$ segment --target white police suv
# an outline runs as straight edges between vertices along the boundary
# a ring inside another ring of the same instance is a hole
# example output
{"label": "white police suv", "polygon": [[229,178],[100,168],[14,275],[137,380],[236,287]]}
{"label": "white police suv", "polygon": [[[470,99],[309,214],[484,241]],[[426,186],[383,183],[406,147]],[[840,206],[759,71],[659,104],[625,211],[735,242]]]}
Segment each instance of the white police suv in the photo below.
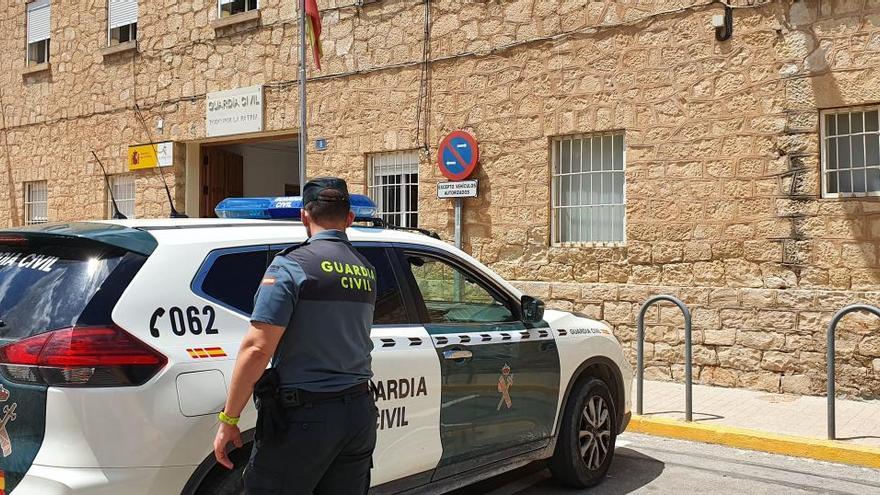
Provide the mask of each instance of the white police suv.
{"label": "white police suv", "polygon": [[[307,237],[302,223],[288,220],[299,215],[296,199],[229,199],[217,207],[220,218],[79,222],[0,230],[0,494],[31,495],[80,494],[241,494],[241,475],[249,454],[248,444],[230,454],[237,467],[230,472],[215,463],[211,445],[239,346],[248,326],[254,293],[269,262],[278,251]],[[543,458],[561,483],[582,487],[600,482],[612,459],[616,436],[629,421],[631,370],[607,325],[569,313],[547,310],[468,255],[428,235],[377,226],[351,227],[348,237],[377,269],[377,299],[373,331],[373,393],[380,411],[372,480],[374,493],[441,493]],[[251,406],[240,421],[245,439],[252,438],[256,414]],[[359,216],[374,214],[376,208],[363,196],[352,196]]]}

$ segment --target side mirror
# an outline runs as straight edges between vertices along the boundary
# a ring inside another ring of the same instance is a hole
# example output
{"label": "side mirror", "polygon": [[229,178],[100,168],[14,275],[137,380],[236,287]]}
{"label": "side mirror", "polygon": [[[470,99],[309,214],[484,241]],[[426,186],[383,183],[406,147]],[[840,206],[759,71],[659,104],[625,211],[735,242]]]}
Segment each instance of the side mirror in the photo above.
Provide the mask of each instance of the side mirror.
{"label": "side mirror", "polygon": [[521,299],[522,317],[522,321],[525,323],[540,323],[543,319],[545,306],[543,301],[527,295],[523,295]]}

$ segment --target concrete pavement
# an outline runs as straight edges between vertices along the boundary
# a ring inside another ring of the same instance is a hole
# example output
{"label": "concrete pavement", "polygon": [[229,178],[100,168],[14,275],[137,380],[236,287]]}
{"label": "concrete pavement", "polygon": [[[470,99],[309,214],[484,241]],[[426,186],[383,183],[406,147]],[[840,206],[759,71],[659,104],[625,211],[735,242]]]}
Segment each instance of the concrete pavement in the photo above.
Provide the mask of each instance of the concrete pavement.
{"label": "concrete pavement", "polygon": [[880,470],[836,464],[710,445],[629,433],[619,436],[616,452],[607,478],[598,486],[589,490],[571,490],[557,486],[541,463],[536,463],[516,471],[455,492],[454,495],[500,495],[605,494],[612,495],[636,493],[665,494],[792,494],[823,493],[839,495],[880,493]]}
{"label": "concrete pavement", "polygon": [[[822,439],[826,439],[826,397],[803,396],[699,385],[694,384],[693,389],[694,421],[704,425],[716,425],[755,429],[774,433]],[[837,433],[838,440],[848,443],[876,447],[880,447],[880,401],[859,401],[838,399],[836,403]],[[645,380],[644,416],[684,419],[685,399],[685,386],[680,383],[653,381]],[[635,380],[633,386],[633,410],[635,410]]]}

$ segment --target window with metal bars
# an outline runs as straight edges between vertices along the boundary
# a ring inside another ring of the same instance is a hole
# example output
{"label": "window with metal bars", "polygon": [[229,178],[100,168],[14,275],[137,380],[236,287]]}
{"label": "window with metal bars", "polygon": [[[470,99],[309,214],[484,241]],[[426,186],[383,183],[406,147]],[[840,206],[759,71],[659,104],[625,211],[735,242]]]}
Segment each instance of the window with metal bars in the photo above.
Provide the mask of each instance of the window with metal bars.
{"label": "window with metal bars", "polygon": [[621,243],[625,241],[625,148],[623,131],[587,135],[562,137],[553,140],[552,147],[552,234],[553,242],[558,244],[579,243]]}
{"label": "window with metal bars", "polygon": [[29,225],[48,223],[47,201],[48,191],[47,181],[37,181],[33,182],[26,182],[24,185],[25,192],[24,205],[24,224]]}
{"label": "window with metal bars", "polygon": [[380,217],[388,223],[404,227],[418,227],[418,181],[419,155],[417,151],[402,151],[397,152],[373,154],[369,156],[369,181],[368,188],[370,196],[377,205]]}
{"label": "window with metal bars", "polygon": [[[119,211],[129,219],[136,219],[135,212],[135,176],[132,174],[115,175],[110,177],[110,186],[118,207]],[[108,194],[108,199],[107,218],[112,218],[113,214],[112,197]]]}
{"label": "window with metal bars", "polygon": [[821,131],[823,148],[822,157],[822,172],[823,197],[880,196],[880,123],[878,119],[879,106],[830,110],[822,112]]}

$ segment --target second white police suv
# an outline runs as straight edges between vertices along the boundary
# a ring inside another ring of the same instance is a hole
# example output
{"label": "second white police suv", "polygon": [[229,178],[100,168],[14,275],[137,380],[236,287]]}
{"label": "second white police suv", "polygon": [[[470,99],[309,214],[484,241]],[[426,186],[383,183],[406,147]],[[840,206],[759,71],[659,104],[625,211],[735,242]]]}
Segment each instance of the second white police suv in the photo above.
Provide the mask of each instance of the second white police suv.
{"label": "second white police suv", "polygon": [[[275,253],[306,238],[297,198],[240,198],[223,201],[216,210],[220,218],[78,222],[2,230],[0,236],[0,468],[7,495],[118,494],[237,494],[251,444],[230,454],[237,467],[231,472],[215,464],[211,444],[241,338],[246,332],[255,291]],[[615,438],[629,423],[631,369],[607,325],[569,312],[545,310],[542,302],[522,293],[472,257],[431,236],[385,227],[373,218],[376,208],[365,196],[352,195],[353,208],[364,225],[351,228],[347,235],[375,268],[375,273],[359,273],[346,266],[325,267],[351,276],[351,282],[375,284],[377,299],[372,335],[374,377],[370,385],[380,410],[371,493],[440,493],[545,458],[560,483],[581,488],[601,481],[613,457]],[[251,404],[239,423],[246,441],[252,441],[256,412]]]}

